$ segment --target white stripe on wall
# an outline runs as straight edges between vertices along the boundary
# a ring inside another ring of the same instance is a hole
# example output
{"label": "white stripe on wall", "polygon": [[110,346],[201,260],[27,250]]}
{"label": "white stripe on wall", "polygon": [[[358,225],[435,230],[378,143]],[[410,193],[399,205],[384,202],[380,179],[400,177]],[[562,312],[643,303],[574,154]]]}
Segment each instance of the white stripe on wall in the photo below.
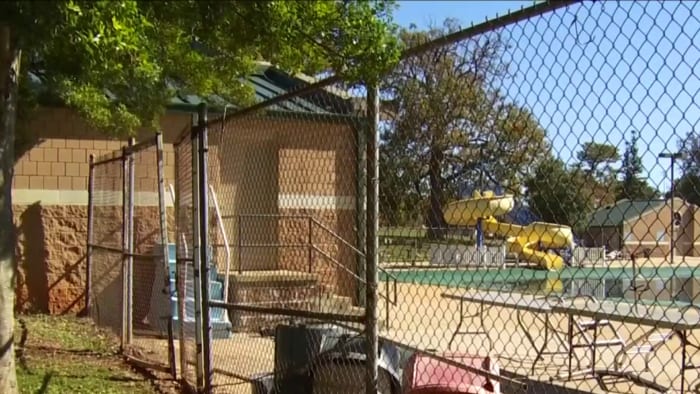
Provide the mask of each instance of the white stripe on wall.
{"label": "white stripe on wall", "polygon": [[[42,205],[66,205],[87,206],[88,200],[88,191],[84,190],[53,190],[31,189],[12,189],[12,201],[13,205],[28,205],[38,203]],[[109,204],[121,204],[122,200],[122,195],[121,191],[96,191],[95,196],[96,204],[100,205]],[[134,196],[135,206],[158,206],[158,193],[154,192],[135,192]],[[168,193],[166,191],[166,207],[172,207],[173,203]]]}
{"label": "white stripe on wall", "polygon": [[352,196],[330,196],[308,195],[286,194],[280,194],[278,197],[278,207],[281,209],[306,209],[329,210],[355,210],[355,198]]}

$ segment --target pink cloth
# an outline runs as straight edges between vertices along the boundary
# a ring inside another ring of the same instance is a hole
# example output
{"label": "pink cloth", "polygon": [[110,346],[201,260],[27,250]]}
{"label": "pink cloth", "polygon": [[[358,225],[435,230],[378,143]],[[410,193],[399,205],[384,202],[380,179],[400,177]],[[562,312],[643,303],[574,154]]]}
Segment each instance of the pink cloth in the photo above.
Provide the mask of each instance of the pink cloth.
{"label": "pink cloth", "polygon": [[[409,360],[404,372],[403,380],[404,394],[445,394],[449,393],[472,394],[500,394],[500,388],[499,383],[483,375],[450,365],[435,358],[426,355],[414,354]],[[481,357],[453,354],[446,354],[442,356],[463,364],[488,371],[494,374],[499,374],[499,365],[489,357]]]}

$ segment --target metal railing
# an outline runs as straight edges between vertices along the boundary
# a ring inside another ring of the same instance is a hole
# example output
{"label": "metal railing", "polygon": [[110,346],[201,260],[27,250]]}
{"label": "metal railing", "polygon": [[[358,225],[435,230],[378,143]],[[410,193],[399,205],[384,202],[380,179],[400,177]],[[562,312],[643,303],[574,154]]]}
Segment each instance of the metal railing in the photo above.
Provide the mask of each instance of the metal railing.
{"label": "metal railing", "polygon": [[[365,258],[365,253],[357,248],[336,232],[312,216],[308,215],[273,214],[240,214],[233,216],[221,216],[222,219],[237,218],[237,224],[238,270],[239,274],[243,274],[242,253],[243,248],[308,248],[308,272],[312,274],[314,266],[314,252],[321,256],[335,267],[342,270],[357,280],[363,285],[367,286],[367,281],[359,276],[335,258],[318,247],[314,242],[313,235],[314,229],[320,229],[345,246],[354,253],[356,257]],[[243,243],[242,237],[243,231],[242,218],[269,218],[281,220],[305,220],[308,224],[307,228],[308,234],[306,243]],[[385,276],[385,293],[378,291],[377,295],[385,300],[386,323],[389,324],[391,307],[398,305],[398,278],[383,268],[376,267]]]}

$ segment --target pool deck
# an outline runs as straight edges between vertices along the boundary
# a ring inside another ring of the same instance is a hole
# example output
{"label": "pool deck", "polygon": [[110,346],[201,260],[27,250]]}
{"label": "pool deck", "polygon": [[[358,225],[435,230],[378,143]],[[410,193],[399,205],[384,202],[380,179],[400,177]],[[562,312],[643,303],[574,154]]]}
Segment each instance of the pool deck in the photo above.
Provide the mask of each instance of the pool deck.
{"label": "pool deck", "polygon": [[[531,370],[536,353],[517,324],[515,311],[509,308],[491,307],[485,311],[484,325],[494,343],[490,349],[483,335],[459,335],[450,349],[448,343],[459,322],[459,301],[441,298],[441,294],[454,288],[403,283],[398,285],[400,303],[391,309],[392,317],[387,329],[383,330],[380,334],[398,342],[422,349],[431,349],[437,353],[452,352],[493,356],[499,361],[502,368],[510,372],[541,382],[549,382],[552,377],[566,372],[568,358],[566,354],[546,355],[537,365],[533,374]],[[672,393],[680,390],[679,361],[672,356],[680,354],[680,341],[675,338],[657,350],[657,356],[650,361],[650,370],[640,375],[659,384],[673,387]],[[571,380],[555,380],[550,384],[590,392],[625,392],[636,393],[653,392],[624,381],[615,382],[606,379],[607,387],[603,388],[596,378]],[[538,346],[543,343],[543,324],[526,312],[523,317],[524,325],[532,328],[529,332]],[[631,324],[614,324],[623,339],[627,340],[647,327]],[[601,349],[598,354],[598,368],[612,368],[615,349]],[[686,386],[695,389],[699,382],[697,370],[687,370],[686,375]],[[566,318],[562,315],[553,315],[552,319],[554,327],[566,333]],[[641,372],[644,368],[644,355],[637,355],[632,359],[630,369]],[[462,330],[478,330],[478,319],[465,321]],[[585,366],[588,359],[584,349],[578,349],[577,353]],[[466,311],[475,312],[478,305],[474,303],[465,303]],[[691,333],[693,342],[697,342],[700,333]],[[555,342],[551,341],[548,350],[556,350]]]}
{"label": "pool deck", "polygon": [[[484,327],[479,327],[477,319],[467,320],[462,328],[468,330],[487,329],[493,342],[490,348],[482,334],[458,336],[450,348],[449,341],[459,322],[459,301],[442,298],[442,293],[459,291],[461,287],[421,283],[398,283],[398,304],[390,307],[390,320],[381,327],[380,336],[402,344],[439,353],[461,353],[495,356],[503,370],[530,379],[528,393],[539,392],[573,393],[578,392],[609,393],[645,393],[653,391],[626,381],[606,379],[602,383],[594,378],[571,380],[559,379],[549,380],[557,375],[565,373],[568,362],[567,354],[546,355],[531,372],[536,353],[517,324],[515,310],[496,306],[487,308],[484,317]],[[215,393],[253,393],[250,377],[272,372],[274,366],[274,339],[254,333],[235,333],[231,338],[215,340],[213,346]],[[641,373],[642,377],[673,388],[670,392],[680,392],[679,364],[680,340],[674,338],[657,350],[656,356],[650,360],[648,372],[644,372],[644,355],[633,356],[629,368]],[[522,318],[537,346],[543,344],[543,323],[526,312]],[[153,349],[152,358],[164,359],[166,342],[161,339],[137,339],[142,347]],[[647,327],[627,323],[613,323],[621,337],[628,341]],[[671,268],[665,259],[637,259],[638,267],[646,269]],[[598,354],[598,367],[612,368],[615,349],[601,349]],[[700,376],[697,370],[687,370],[686,375],[687,392],[695,391],[700,383]],[[678,258],[675,267],[688,268],[700,266],[700,257]],[[565,315],[552,315],[553,327],[565,333],[567,321]],[[632,268],[631,260],[612,260],[609,268]],[[378,315],[384,317],[386,304],[380,298]],[[582,348],[577,353],[585,366],[588,356]],[[467,311],[476,311],[478,303],[464,303]],[[691,340],[697,343],[700,338],[700,331],[691,335]],[[550,341],[548,350],[557,350],[555,341]],[[523,391],[503,391],[510,394]]]}

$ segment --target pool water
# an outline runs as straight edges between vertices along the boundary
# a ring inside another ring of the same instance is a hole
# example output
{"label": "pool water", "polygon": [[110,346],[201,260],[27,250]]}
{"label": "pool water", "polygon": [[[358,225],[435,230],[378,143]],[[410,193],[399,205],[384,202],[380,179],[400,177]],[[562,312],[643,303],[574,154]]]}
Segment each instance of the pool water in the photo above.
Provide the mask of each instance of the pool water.
{"label": "pool water", "polygon": [[[635,293],[638,299],[661,303],[687,303],[700,300],[700,267],[670,267],[637,269],[635,281],[635,273],[630,268],[577,268],[569,267],[559,272],[554,272],[522,268],[466,270],[452,269],[419,269],[390,271],[399,282],[443,286],[457,288],[472,288],[495,291],[535,294],[549,294],[565,296],[587,295],[600,299],[635,299]],[[387,275],[380,275],[380,279],[387,280]]]}
{"label": "pool water", "polygon": [[[608,278],[600,280],[572,279],[558,281],[542,280],[535,280],[513,285],[509,290],[504,289],[500,291],[512,291],[521,293],[542,294],[554,294],[564,296],[591,296],[600,300],[608,299],[627,300],[634,300],[636,295],[640,300],[658,303],[689,303],[700,300],[700,277],[642,278],[638,277],[636,281],[626,278]],[[494,288],[485,288],[489,290],[499,290]]]}

